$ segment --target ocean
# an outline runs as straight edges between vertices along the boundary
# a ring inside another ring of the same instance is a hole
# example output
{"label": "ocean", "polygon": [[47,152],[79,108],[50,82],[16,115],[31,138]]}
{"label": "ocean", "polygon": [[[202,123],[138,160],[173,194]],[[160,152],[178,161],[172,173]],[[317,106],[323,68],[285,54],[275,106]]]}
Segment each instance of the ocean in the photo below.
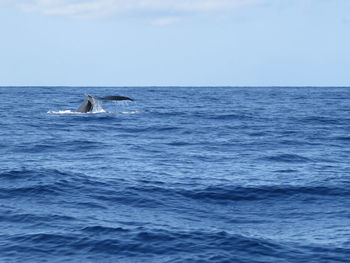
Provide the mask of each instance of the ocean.
{"label": "ocean", "polygon": [[[0,128],[0,262],[182,262],[249,262],[349,262],[350,254],[350,88],[324,87],[108,87],[1,87]],[[74,112],[85,98],[85,93],[98,96],[119,95],[134,98],[134,102],[103,102],[98,112],[82,114]]]}

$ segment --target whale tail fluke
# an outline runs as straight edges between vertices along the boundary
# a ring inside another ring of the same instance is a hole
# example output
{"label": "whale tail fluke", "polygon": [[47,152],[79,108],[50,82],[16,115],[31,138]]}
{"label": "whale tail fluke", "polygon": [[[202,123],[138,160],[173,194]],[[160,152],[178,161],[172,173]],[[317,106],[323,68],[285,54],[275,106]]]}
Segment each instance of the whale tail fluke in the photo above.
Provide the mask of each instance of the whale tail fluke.
{"label": "whale tail fluke", "polygon": [[128,97],[122,96],[114,96],[96,97],[91,96],[93,95],[86,94],[87,97],[79,107],[77,110],[77,112],[84,113],[93,112],[97,104],[96,100],[101,100],[120,101],[128,100],[130,101],[134,101],[134,100]]}

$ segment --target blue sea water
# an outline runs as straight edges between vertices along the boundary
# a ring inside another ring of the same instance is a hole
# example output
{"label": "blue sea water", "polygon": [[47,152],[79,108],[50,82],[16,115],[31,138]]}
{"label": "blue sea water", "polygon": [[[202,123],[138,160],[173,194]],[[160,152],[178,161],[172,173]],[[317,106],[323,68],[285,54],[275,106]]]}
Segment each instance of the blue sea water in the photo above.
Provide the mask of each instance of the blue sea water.
{"label": "blue sea water", "polygon": [[[350,88],[258,88],[124,87],[113,88],[55,87],[1,87],[0,92],[1,97],[0,128],[0,262],[274,262],[350,262]],[[85,93],[97,95],[122,95],[134,98],[135,102],[127,103],[104,102],[101,112],[80,114],[74,112],[83,100]]]}

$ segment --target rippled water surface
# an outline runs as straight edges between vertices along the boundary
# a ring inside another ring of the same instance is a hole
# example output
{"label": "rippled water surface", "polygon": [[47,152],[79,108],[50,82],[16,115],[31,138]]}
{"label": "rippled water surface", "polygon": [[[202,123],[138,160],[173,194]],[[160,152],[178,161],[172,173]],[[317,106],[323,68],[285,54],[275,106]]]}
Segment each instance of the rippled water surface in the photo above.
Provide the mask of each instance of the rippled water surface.
{"label": "rippled water surface", "polygon": [[[1,97],[0,128],[0,262],[291,262],[348,262],[350,255],[350,89],[346,88],[150,88],[103,88],[31,87],[11,88],[1,87],[0,92]],[[84,98],[85,93],[101,96],[122,95],[136,99],[131,103],[105,102],[98,113],[78,114],[74,112]]]}

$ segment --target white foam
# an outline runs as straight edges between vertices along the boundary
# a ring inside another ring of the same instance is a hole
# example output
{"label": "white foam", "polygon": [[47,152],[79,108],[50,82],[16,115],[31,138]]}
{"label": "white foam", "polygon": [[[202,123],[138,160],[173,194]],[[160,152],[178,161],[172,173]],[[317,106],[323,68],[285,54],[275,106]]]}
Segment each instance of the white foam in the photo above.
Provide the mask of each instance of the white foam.
{"label": "white foam", "polygon": [[122,114],[138,114],[142,112],[140,111],[134,110],[136,111],[127,111],[129,112],[125,111],[126,112],[119,112]]}
{"label": "white foam", "polygon": [[100,109],[100,110],[92,112],[85,113],[77,112],[69,110],[53,111],[49,111],[46,113],[51,114],[94,114],[105,113],[107,112],[103,109]]}
{"label": "white foam", "polygon": [[59,111],[49,111],[46,113],[51,114],[81,114],[78,112],[74,112],[70,110],[63,110]]}
{"label": "white foam", "polygon": [[143,112],[141,111],[136,110],[130,111],[114,112],[106,111],[102,108],[95,110],[92,112],[85,113],[77,112],[70,110],[69,110],[51,111],[51,110],[46,113],[50,114],[98,114],[102,113],[113,114],[138,114]]}

